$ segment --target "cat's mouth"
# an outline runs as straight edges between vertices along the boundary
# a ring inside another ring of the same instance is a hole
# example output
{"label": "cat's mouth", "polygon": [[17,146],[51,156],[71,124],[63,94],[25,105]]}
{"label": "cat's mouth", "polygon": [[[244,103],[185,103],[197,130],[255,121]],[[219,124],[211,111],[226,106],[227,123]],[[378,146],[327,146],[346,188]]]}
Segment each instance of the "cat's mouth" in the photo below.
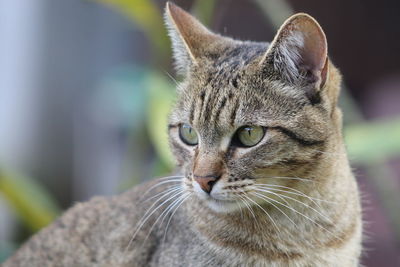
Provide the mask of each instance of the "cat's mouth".
{"label": "cat's mouth", "polygon": [[196,195],[202,200],[203,204],[207,206],[211,209],[216,212],[223,213],[229,213],[240,209],[240,206],[239,201],[226,194],[222,194],[217,188],[213,188],[213,190],[209,193],[204,192],[201,188],[197,188],[196,184],[194,184],[194,190]]}

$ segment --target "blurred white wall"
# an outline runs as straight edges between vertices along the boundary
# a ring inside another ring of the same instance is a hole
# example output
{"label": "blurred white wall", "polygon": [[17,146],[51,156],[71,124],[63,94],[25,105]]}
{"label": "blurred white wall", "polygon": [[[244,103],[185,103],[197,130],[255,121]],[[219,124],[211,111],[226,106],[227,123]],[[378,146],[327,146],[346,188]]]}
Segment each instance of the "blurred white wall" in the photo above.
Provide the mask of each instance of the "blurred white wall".
{"label": "blurred white wall", "polygon": [[[38,133],[39,108],[41,99],[39,84],[41,68],[41,48],[43,37],[42,13],[44,1],[40,0],[5,0],[0,2],[0,167],[5,167],[23,170],[30,168],[31,160],[35,152],[35,143]],[[0,196],[0,240],[5,241],[12,240],[16,221],[5,200]],[[3,249],[6,243],[0,243]]]}
{"label": "blurred white wall", "polygon": [[35,148],[34,140],[36,139],[38,131],[38,110],[41,98],[39,84],[42,60],[41,53],[41,47],[43,39],[43,27],[42,22],[43,0],[6,0],[0,2],[0,164],[18,168],[25,168],[29,161]]}

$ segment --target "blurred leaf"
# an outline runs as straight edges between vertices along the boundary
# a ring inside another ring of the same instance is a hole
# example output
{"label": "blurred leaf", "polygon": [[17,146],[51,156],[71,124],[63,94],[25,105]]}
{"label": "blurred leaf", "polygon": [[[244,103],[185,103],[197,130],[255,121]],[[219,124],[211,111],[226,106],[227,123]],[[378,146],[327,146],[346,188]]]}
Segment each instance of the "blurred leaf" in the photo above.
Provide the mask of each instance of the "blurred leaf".
{"label": "blurred leaf", "polygon": [[290,4],[287,0],[253,0],[259,7],[263,13],[265,17],[269,20],[274,27],[274,28],[278,30],[282,23],[294,13],[293,9]]}
{"label": "blurred leaf", "polygon": [[194,4],[192,8],[192,12],[196,18],[200,20],[204,25],[209,26],[211,25],[216,2],[215,0],[197,0]]}
{"label": "blurred leaf", "polygon": [[167,74],[163,75],[161,73],[153,72],[148,76],[148,87],[150,94],[148,108],[148,118],[147,120],[150,137],[155,148],[164,163],[171,169],[173,168],[174,164],[173,157],[169,148],[167,127],[168,123],[168,116],[175,97],[175,90],[173,84],[166,79]]}
{"label": "blurred leaf", "polygon": [[36,231],[49,224],[59,215],[60,211],[56,204],[55,200],[50,196],[48,192],[32,179],[18,174],[2,170],[0,173],[0,193],[2,193],[13,209],[27,227],[33,231]]}
{"label": "blurred leaf", "polygon": [[[158,57],[161,57],[165,58],[169,53],[169,49],[168,40],[163,21],[163,17],[159,9],[152,1],[148,0],[93,0],[95,1],[110,5],[115,8],[120,12],[125,15],[134,22],[137,26],[141,28],[148,37],[154,47],[154,51]],[[162,60],[158,58],[158,63]]]}
{"label": "blurred leaf", "polygon": [[395,118],[397,119],[348,125],[345,129],[345,138],[350,159],[357,163],[367,163],[381,161],[390,157],[400,155],[400,118]]}

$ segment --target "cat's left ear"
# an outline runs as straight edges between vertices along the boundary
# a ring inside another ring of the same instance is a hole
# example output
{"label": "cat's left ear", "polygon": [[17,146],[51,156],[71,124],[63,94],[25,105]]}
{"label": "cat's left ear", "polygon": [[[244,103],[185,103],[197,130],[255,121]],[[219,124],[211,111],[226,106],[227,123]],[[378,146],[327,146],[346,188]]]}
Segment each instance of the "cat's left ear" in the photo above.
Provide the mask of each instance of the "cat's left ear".
{"label": "cat's left ear", "polygon": [[194,17],[182,9],[171,2],[167,2],[165,10],[165,20],[171,40],[176,69],[179,74],[185,75],[193,64],[195,64],[203,57],[214,52],[218,49],[222,49],[224,40],[224,38],[210,31]]}
{"label": "cat's left ear", "polygon": [[279,30],[261,62],[262,65],[272,67],[280,74],[283,80],[292,84],[303,86],[307,91],[306,93],[311,95],[322,88],[326,82],[328,65],[327,47],[327,43],[325,35],[322,29],[316,20],[307,14],[302,13],[298,13],[286,20]]}

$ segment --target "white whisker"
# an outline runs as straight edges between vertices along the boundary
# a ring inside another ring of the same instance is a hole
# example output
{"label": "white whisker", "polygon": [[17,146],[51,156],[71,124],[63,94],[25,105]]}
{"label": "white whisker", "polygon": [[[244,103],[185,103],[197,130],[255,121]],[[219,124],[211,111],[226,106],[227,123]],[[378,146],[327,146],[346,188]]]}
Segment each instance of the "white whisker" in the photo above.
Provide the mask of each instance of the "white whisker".
{"label": "white whisker", "polygon": [[261,206],[256,202],[249,197],[245,195],[244,197],[253,203],[261,209],[269,218],[273,224],[276,228],[279,234],[281,234],[279,227],[277,225],[269,213]]}
{"label": "white whisker", "polygon": [[[145,214],[139,222],[139,226],[136,229],[127,246],[126,250],[128,249],[136,236],[142,227],[153,214],[161,207],[166,203],[177,196],[183,192],[178,192],[168,198],[161,203],[155,208],[151,211],[152,212],[146,212]],[[149,211],[151,209],[150,207]],[[146,217],[146,213],[147,215]]]}
{"label": "white whisker", "polygon": [[177,81],[168,71],[164,70],[164,72],[175,84],[175,85],[179,87],[180,85]]}
{"label": "white whisker", "polygon": [[[294,192],[301,194],[299,195],[307,198],[311,201],[317,205],[319,205],[312,200],[319,201],[333,204],[337,204],[336,202],[320,199],[308,196],[308,195],[301,191],[290,187],[280,185],[270,184],[253,184],[258,187],[262,186],[271,187],[275,187],[288,189],[293,191],[295,191],[293,192],[284,190],[279,190],[285,192],[286,192],[290,194],[295,194]],[[280,189],[275,189],[278,190]],[[271,189],[270,187],[269,189]]]}
{"label": "white whisker", "polygon": [[[162,224],[165,219],[167,215],[173,208],[181,199],[183,197],[188,196],[186,195],[190,193],[185,193],[182,191],[174,195],[174,197],[176,197],[163,211],[158,217],[152,225],[149,230],[147,234],[145,240],[144,238],[143,244],[147,240],[150,235],[152,231],[155,226],[159,221],[161,218],[161,223],[159,224]],[[179,195],[179,194],[183,194],[184,195]]]}
{"label": "white whisker", "polygon": [[274,204],[268,201],[268,197],[267,197],[264,195],[260,194],[256,192],[253,192],[252,194],[266,201],[273,206],[279,211],[290,221],[295,225],[296,228],[297,226],[297,225],[287,214]]}
{"label": "white whisker", "polygon": [[186,194],[182,199],[182,196],[180,197],[181,201],[177,204],[175,209],[171,214],[167,222],[167,223],[163,238],[163,244],[165,241],[169,225],[174,215],[181,205],[189,198],[190,198],[191,194],[192,193],[190,193]]}
{"label": "white whisker", "polygon": [[318,223],[314,220],[309,217],[298,211],[292,207],[284,204],[271,198],[269,198],[269,200],[279,204],[285,207],[302,216],[315,224],[320,227],[333,236],[333,237],[338,238],[337,236],[327,229]]}
{"label": "white whisker", "polygon": [[[277,196],[281,198],[283,197],[289,199],[290,199],[298,203],[303,205],[304,206],[309,208],[318,214],[329,222],[332,223],[331,219],[326,216],[326,215],[321,213],[317,210],[310,206],[304,203],[303,202],[289,196],[288,196],[281,194],[275,193],[269,190],[258,189],[258,191],[261,191],[269,193]],[[320,206],[318,207],[322,209]],[[273,190],[273,188],[270,189]]]}
{"label": "white whisker", "polygon": [[242,220],[244,220],[244,216],[242,208],[240,203],[239,200],[235,200],[236,203],[240,210]]}
{"label": "white whisker", "polygon": [[176,191],[176,189],[180,189],[181,187],[180,183],[179,185],[171,186],[166,189],[165,190],[154,195],[142,201],[141,203],[146,203],[146,202],[159,196],[160,195],[167,194],[171,192]]}
{"label": "white whisker", "polygon": [[305,178],[295,177],[276,176],[264,176],[266,177],[262,176],[264,177],[257,177],[257,179],[283,179],[294,180],[298,180],[308,182],[315,182],[314,180]]}
{"label": "white whisker", "polygon": [[255,222],[257,222],[257,220],[253,210],[251,206],[250,204],[249,206],[249,204],[244,197],[239,195],[239,196],[249,211],[254,219]]}
{"label": "white whisker", "polygon": [[182,188],[178,186],[177,188],[173,188],[159,193],[160,194],[162,194],[158,199],[153,202],[153,203],[147,210],[143,216],[143,217],[147,216],[147,214],[151,212],[153,207],[160,201],[164,198],[176,192],[177,191],[182,190]]}
{"label": "white whisker", "polygon": [[176,178],[164,177],[166,178],[160,178],[160,180],[164,180],[168,178],[169,179],[165,181],[157,182],[157,183],[153,185],[142,194],[145,195],[151,191],[153,189],[163,184],[168,183],[176,182],[177,183],[181,181],[183,177],[178,179]]}

